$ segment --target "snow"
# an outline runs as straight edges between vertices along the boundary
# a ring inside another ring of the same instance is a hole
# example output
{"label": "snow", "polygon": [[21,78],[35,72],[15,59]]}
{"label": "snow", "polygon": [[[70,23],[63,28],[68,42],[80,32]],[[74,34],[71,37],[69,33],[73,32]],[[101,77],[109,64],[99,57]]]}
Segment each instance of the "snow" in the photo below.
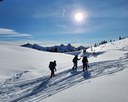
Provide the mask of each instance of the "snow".
{"label": "snow", "polygon": [[127,102],[128,98],[127,99],[128,92],[126,88],[127,88],[127,84],[126,80],[121,80],[127,78],[127,76],[123,74],[125,73],[121,73],[121,76],[118,72],[116,75],[111,75],[103,77],[101,77],[93,79],[87,80],[66,90],[63,91],[49,98],[47,98],[40,102],[52,102],[50,101],[54,100],[54,102],[85,102],[83,101],[92,102]]}
{"label": "snow", "polygon": [[0,62],[0,70],[1,68],[0,75],[1,75],[0,80],[2,80],[9,77],[14,74],[17,73],[24,71],[32,71],[33,75],[36,74],[36,75],[39,74],[47,73],[49,71],[48,66],[49,62],[55,60],[60,63],[60,65],[57,65],[61,68],[62,67],[61,64],[63,64],[65,64],[67,61],[72,62],[69,60],[73,57],[71,55],[67,55],[58,53],[52,53],[40,51],[37,51],[32,49],[19,47],[20,46],[12,46],[4,45],[0,45],[0,57],[1,55]]}
{"label": "snow", "polygon": [[[78,64],[78,69],[73,71],[71,70],[72,66],[72,58],[75,57],[71,54],[54,53],[39,51],[14,45],[0,45],[0,101],[3,102],[85,102],[83,101],[92,102],[127,102],[128,98],[128,80],[127,82],[128,76],[128,39],[125,39],[113,42],[98,46],[99,47],[94,47],[92,52],[91,49],[87,49],[89,62],[90,67],[87,72],[82,72],[82,64],[80,60]],[[53,78],[49,78],[50,72],[48,66],[49,62],[54,60],[58,61],[57,62],[57,67],[56,76]],[[92,55],[95,51],[96,56]]]}

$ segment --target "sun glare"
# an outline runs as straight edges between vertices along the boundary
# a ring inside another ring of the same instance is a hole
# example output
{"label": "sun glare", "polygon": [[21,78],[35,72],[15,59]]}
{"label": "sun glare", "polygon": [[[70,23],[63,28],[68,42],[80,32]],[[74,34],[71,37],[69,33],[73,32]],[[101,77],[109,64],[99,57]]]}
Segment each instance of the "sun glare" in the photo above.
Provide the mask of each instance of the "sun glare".
{"label": "sun glare", "polygon": [[78,12],[76,13],[75,13],[74,17],[77,22],[79,22],[83,20],[84,18],[84,16],[82,12]]}

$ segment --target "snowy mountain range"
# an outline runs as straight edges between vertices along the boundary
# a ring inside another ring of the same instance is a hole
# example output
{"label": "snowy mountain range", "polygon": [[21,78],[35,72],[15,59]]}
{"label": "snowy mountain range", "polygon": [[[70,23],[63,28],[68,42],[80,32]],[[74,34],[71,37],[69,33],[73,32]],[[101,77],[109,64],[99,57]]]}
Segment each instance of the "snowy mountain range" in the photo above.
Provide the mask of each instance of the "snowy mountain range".
{"label": "snowy mountain range", "polygon": [[[0,102],[127,102],[128,100],[128,80],[127,82],[128,76],[128,38],[125,39],[101,45],[100,46],[87,49],[87,51],[89,54],[88,58],[89,62],[89,67],[87,72],[82,71],[83,66],[82,65],[82,60],[78,60],[78,66],[77,70],[71,71],[73,65],[72,60],[74,56],[73,54],[57,53],[48,52],[44,51],[40,51],[26,48],[15,45],[0,45]],[[57,75],[53,78],[50,78],[50,71],[48,67],[50,61],[54,61],[52,60],[56,60],[57,64],[55,75]],[[93,56],[94,50],[97,56]]]}
{"label": "snowy mountain range", "polygon": [[24,47],[33,48],[34,49],[43,51],[56,52],[64,53],[65,52],[69,52],[78,51],[82,49],[86,49],[88,47],[81,46],[77,47],[77,48],[73,46],[70,44],[66,45],[62,44],[58,46],[56,45],[57,46],[45,47],[41,46],[37,44],[32,44],[28,43],[20,46]]}

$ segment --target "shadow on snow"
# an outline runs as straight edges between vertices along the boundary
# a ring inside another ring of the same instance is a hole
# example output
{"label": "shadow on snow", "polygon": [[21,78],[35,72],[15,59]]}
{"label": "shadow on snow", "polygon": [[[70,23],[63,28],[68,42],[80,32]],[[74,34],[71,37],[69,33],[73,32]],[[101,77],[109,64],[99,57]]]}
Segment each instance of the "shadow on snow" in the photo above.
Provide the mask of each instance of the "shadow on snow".
{"label": "shadow on snow", "polygon": [[82,66],[79,66],[77,70],[72,70],[74,71],[70,70],[72,69],[66,70],[57,74],[56,73],[56,77],[52,78],[47,77],[41,81],[40,80],[40,84],[37,85],[29,91],[29,93],[11,101],[9,102],[24,101],[30,101],[37,102],[46,98],[57,93],[73,86],[81,82],[92,78],[96,78],[97,77],[106,75],[115,73],[124,69],[125,68],[121,62],[121,60],[114,60],[112,61],[107,61],[94,63],[90,64],[90,67],[87,72],[83,72],[82,70]]}

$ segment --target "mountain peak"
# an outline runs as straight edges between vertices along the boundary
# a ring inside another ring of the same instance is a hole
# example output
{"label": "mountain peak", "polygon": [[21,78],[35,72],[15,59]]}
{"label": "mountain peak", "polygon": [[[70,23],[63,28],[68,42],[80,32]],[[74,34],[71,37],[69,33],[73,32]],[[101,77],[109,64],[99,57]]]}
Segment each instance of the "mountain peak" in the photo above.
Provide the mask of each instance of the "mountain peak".
{"label": "mountain peak", "polygon": [[59,46],[55,45],[57,46],[45,47],[41,46],[37,44],[32,44],[28,43],[20,46],[24,47],[33,48],[34,49],[43,51],[56,52],[61,52],[59,53],[69,52],[76,51],[86,48],[82,46],[81,48],[81,46],[76,48],[70,44],[70,43],[66,45],[62,44]]}

